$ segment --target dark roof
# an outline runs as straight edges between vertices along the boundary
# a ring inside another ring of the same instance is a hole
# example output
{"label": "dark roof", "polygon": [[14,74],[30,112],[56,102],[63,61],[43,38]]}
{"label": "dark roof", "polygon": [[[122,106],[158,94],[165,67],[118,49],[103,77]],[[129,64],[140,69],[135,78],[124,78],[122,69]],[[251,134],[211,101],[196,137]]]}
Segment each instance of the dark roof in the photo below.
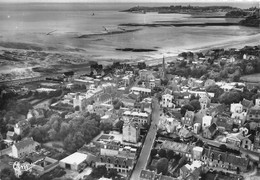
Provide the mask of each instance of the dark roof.
{"label": "dark roof", "polygon": [[209,127],[208,129],[211,133],[215,133],[213,132],[217,130],[217,126],[216,123],[212,123]]}
{"label": "dark roof", "polygon": [[253,107],[254,106],[253,101],[248,100],[244,98],[241,103],[244,107],[249,108]]}
{"label": "dark roof", "polygon": [[19,150],[20,149],[22,149],[30,145],[34,145],[36,143],[32,138],[28,138],[28,139],[21,140],[21,141],[13,145]]}
{"label": "dark roof", "polygon": [[227,130],[232,130],[233,126],[233,120],[231,118],[223,116],[219,116],[216,122],[217,126],[223,127]]}
{"label": "dark roof", "polygon": [[134,160],[132,159],[122,157],[112,156],[99,155],[97,159],[99,159],[96,161],[104,162],[108,163],[115,164],[123,166],[133,166],[134,164]]}
{"label": "dark roof", "polygon": [[254,107],[250,109],[249,114],[252,115],[260,115],[260,109],[256,108],[255,109]]}

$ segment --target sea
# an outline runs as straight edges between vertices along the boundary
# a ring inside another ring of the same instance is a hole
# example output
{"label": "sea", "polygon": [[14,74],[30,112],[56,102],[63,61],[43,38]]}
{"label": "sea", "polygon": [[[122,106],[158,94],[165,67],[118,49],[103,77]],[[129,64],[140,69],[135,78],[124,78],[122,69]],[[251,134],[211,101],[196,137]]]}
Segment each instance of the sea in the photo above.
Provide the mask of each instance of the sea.
{"label": "sea", "polygon": [[[87,60],[132,60],[149,61],[157,58],[166,57],[173,57],[184,51],[197,51],[210,48],[221,47],[229,48],[232,47],[242,47],[246,45],[260,45],[260,29],[256,28],[239,26],[207,26],[201,27],[197,26],[181,27],[168,26],[148,27],[123,27],[118,25],[125,23],[149,23],[162,22],[189,23],[222,22],[235,22],[239,19],[213,18],[195,18],[188,14],[168,14],[148,13],[144,14],[120,12],[135,6],[159,6],[182,5],[202,6],[221,5],[232,6],[242,8],[259,7],[259,2],[252,2],[241,3],[183,3],[138,3],[37,3],[0,3],[0,46],[3,46],[2,42],[10,42],[14,43],[19,42],[31,44],[46,47],[53,47],[61,51],[68,51],[68,49],[81,49],[80,53],[84,54]],[[119,48],[131,48],[154,49],[157,51],[149,52],[129,52],[115,50]],[[107,32],[117,31],[121,28],[128,29],[141,29],[137,31],[117,34],[107,34]],[[82,35],[92,35],[99,34],[94,36],[90,36],[86,38],[77,38]]]}

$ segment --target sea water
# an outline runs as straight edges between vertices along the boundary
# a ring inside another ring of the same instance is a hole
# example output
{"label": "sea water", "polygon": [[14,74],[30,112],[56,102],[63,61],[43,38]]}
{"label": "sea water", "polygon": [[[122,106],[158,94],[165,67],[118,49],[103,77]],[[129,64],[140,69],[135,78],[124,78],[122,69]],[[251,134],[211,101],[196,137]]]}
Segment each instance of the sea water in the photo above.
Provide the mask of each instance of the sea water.
{"label": "sea water", "polygon": [[[5,4],[0,4],[0,42],[14,42],[33,43],[42,46],[59,47],[62,52],[62,46],[72,48],[79,48],[85,50],[84,52],[89,58],[100,59],[122,59],[150,60],[154,58],[159,58],[163,56],[173,56],[183,51],[192,50],[190,51],[214,47],[237,47],[239,46],[259,44],[260,34],[260,28],[254,28],[238,26],[215,26],[193,27],[189,26],[177,27],[172,26],[162,27],[125,27],[123,28],[142,29],[138,31],[118,34],[107,35],[106,32],[118,31],[121,23],[139,23],[150,24],[158,22],[193,23],[218,22],[228,22],[233,19],[219,18],[194,18],[190,15],[186,14],[164,14],[152,13],[140,14],[123,12],[119,12],[137,5],[148,6],[160,6],[161,4],[138,4],[86,3],[47,3]],[[150,52],[133,52],[117,51],[116,48],[134,48],[155,49],[158,51]],[[241,3],[233,4],[190,4],[193,5],[231,5],[246,8],[256,5],[252,2],[245,4]],[[79,36],[88,34],[100,34],[87,38],[78,38]],[[166,6],[178,4],[162,4]]]}

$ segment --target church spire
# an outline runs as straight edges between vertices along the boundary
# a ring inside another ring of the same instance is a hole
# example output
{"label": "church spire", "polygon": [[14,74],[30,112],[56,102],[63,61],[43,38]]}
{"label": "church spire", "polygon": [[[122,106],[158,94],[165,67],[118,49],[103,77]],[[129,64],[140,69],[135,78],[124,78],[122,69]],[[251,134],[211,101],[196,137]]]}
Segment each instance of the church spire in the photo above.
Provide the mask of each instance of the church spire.
{"label": "church spire", "polygon": [[163,55],[162,64],[162,77],[160,77],[164,80],[166,80],[166,72],[165,63],[165,59]]}

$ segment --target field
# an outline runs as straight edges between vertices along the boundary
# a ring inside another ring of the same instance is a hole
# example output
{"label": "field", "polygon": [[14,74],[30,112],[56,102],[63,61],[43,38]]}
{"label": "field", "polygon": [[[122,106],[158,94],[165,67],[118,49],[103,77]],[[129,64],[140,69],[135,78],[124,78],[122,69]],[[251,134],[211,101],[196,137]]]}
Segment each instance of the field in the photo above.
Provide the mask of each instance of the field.
{"label": "field", "polygon": [[256,74],[254,74],[242,76],[240,79],[241,81],[250,82],[255,82],[253,83],[258,82],[260,82],[260,73]]}

